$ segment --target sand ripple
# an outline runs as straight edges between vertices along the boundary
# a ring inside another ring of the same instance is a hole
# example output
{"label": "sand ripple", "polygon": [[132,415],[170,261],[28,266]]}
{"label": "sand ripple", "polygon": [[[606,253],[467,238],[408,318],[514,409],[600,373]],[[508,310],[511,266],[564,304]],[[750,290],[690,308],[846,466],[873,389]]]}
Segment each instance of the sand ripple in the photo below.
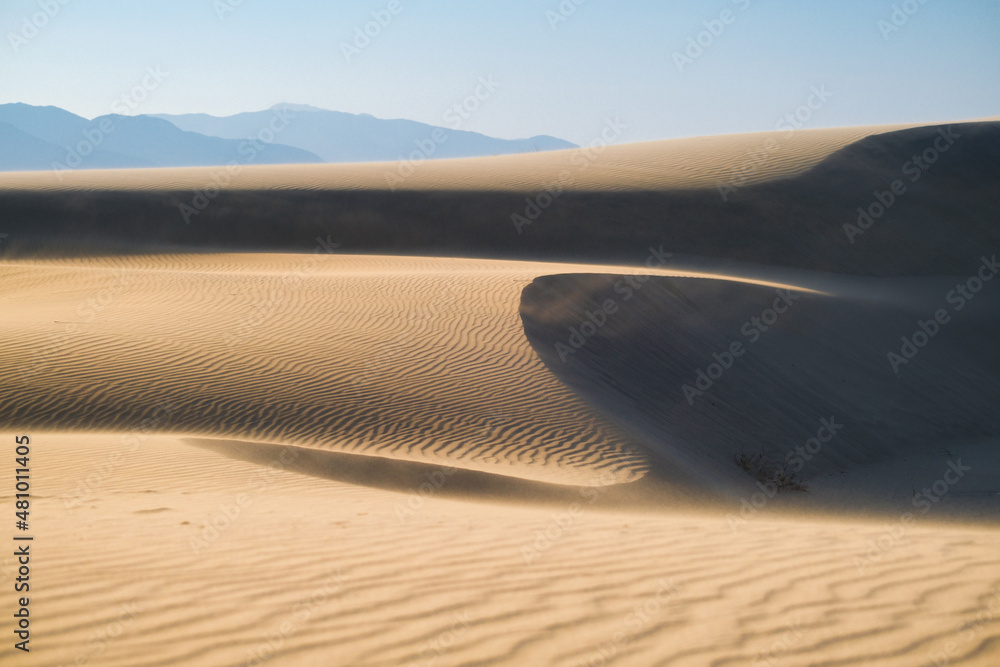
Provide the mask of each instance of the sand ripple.
{"label": "sand ripple", "polygon": [[178,433],[286,443],[460,467],[571,484],[597,483],[602,473],[614,472],[620,482],[638,479],[647,467],[643,455],[628,446],[628,439],[551,375],[525,340],[516,309],[521,289],[539,270],[529,265],[449,260],[293,256],[249,257],[188,256],[2,265],[5,318],[0,325],[3,423],[16,428],[130,429],[167,405],[171,416],[161,428]]}

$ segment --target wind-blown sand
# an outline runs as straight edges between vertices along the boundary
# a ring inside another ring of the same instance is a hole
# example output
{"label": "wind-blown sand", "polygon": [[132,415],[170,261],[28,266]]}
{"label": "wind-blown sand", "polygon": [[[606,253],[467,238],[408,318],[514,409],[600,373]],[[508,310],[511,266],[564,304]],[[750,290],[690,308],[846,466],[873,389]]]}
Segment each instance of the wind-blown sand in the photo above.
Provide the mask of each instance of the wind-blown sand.
{"label": "wind-blown sand", "polygon": [[[954,225],[925,219],[916,238],[897,236],[897,245],[917,257],[880,256],[865,247],[834,248],[823,235],[788,240],[800,259],[767,263],[773,248],[743,249],[712,226],[755,236],[719,212],[698,253],[657,254],[671,234],[643,239],[643,224],[612,230],[631,240],[628,253],[603,252],[595,239],[606,208],[578,209],[573,261],[517,261],[506,249],[471,248],[477,259],[433,256],[442,238],[372,228],[365,253],[413,240],[412,256],[329,253],[245,253],[256,228],[229,236],[254,200],[215,200],[209,242],[168,253],[174,209],[144,218],[145,232],[112,238],[83,211],[107,192],[133,201],[201,179],[193,172],[71,173],[48,200],[29,198],[51,175],[0,175],[12,230],[0,266],[0,437],[33,436],[32,661],[4,646],[2,664],[213,665],[543,665],[994,665],[1000,663],[1000,441],[1000,357],[993,344],[1000,319],[1000,284],[987,282],[958,310],[946,297],[995,253],[995,211],[980,179],[979,146],[929,174],[913,201],[947,201],[946,189],[963,182]],[[653,183],[667,197],[714,197],[718,176],[760,136],[611,147],[577,183],[591,195],[642,199]],[[779,163],[747,184],[746,204],[809,211],[830,181],[816,170],[850,171],[846,154],[885,154],[851,188],[879,187],[902,151],[926,136],[859,128],[792,135]],[[336,206],[343,188],[372,187],[379,167],[361,165],[256,171],[251,189],[301,237],[340,240],[365,227]],[[452,191],[504,191],[521,196],[561,159],[556,154],[428,164],[404,208],[437,189],[446,194],[428,221],[447,211]],[[824,424],[840,424],[797,471],[810,490],[771,495],[733,462],[739,451],[784,455],[808,444]],[[885,356],[941,307],[951,315],[929,343],[895,373]],[[318,188],[309,217],[329,216],[327,227],[295,216],[284,178]],[[691,396],[684,389],[738,342],[745,348],[704,393]],[[38,219],[31,244],[18,238],[39,206],[80,215]],[[743,327],[783,302],[790,305],[753,340]],[[884,220],[885,236],[908,222],[905,196]],[[547,252],[546,241],[521,235],[527,255]],[[982,142],[995,137],[993,124],[976,124]],[[516,237],[506,208],[498,212],[505,233]],[[486,221],[495,203],[486,195],[479,205]],[[0,577],[11,581],[13,561],[7,556]],[[69,244],[71,237],[89,242],[87,254]],[[466,218],[448,222],[461,239]]]}

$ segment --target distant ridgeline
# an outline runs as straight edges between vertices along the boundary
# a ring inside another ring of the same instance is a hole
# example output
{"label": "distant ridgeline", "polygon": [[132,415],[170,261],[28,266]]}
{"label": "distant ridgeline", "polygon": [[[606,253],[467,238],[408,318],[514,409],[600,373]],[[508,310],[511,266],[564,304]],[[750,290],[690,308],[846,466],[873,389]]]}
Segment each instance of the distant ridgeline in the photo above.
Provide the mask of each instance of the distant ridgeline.
{"label": "distant ridgeline", "polygon": [[[230,165],[390,161],[416,153],[420,159],[483,156],[575,148],[575,144],[544,135],[523,139],[500,139],[460,129],[469,115],[460,104],[442,116],[447,128],[406,120],[386,120],[367,115],[330,111],[302,105],[279,104],[267,110],[220,117],[203,114],[167,115],[121,115],[130,108],[118,101],[112,106],[116,113],[89,120],[56,107],[40,107],[24,104],[0,104],[0,171],[23,171]],[[161,76],[150,68],[149,77]]]}

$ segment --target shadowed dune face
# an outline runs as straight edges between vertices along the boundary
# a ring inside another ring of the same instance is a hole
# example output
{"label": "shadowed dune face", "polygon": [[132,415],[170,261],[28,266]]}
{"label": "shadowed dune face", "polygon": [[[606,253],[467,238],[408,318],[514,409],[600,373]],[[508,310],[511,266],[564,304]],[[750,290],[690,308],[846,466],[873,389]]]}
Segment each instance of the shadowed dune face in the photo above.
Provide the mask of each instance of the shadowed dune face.
{"label": "shadowed dune face", "polygon": [[[520,312],[529,341],[555,375],[618,418],[645,430],[650,456],[668,466],[679,466],[701,481],[729,484],[737,452],[771,451],[778,460],[800,460],[799,470],[806,481],[885,461],[932,455],[957,440],[1000,435],[1000,353],[993,338],[1000,325],[1000,293],[971,300],[895,373],[887,354],[901,351],[901,336],[911,337],[934,312],[911,311],[887,300],[876,302],[790,291],[720,280],[642,276],[566,275],[540,277],[523,291]],[[939,294],[942,307],[952,281],[942,280],[897,289]],[[800,450],[813,437],[824,441],[810,445],[816,452]]]}
{"label": "shadowed dune face", "polygon": [[[295,178],[277,187],[280,172],[257,172],[193,207],[197,193],[215,184],[211,178],[171,174],[186,186],[155,190],[146,180],[128,187],[126,175],[107,172],[100,183],[73,186],[73,178],[52,191],[31,191],[45,175],[0,177],[0,200],[10,252],[64,254],[148,249],[159,246],[205,249],[312,251],[317,237],[341,244],[342,252],[554,259],[640,265],[652,244],[681,255],[865,275],[895,276],[961,273],[967,256],[1000,251],[1000,191],[995,187],[1000,178],[1000,123],[967,123],[948,126],[915,128],[873,135],[849,144],[860,135],[848,130],[823,131],[850,139],[810,154],[808,138],[828,135],[807,134],[785,144],[781,135],[760,135],[758,142],[775,141],[777,148],[755,162],[748,157],[723,163],[705,158],[694,140],[611,147],[588,162],[586,170],[573,163],[573,151],[484,162],[426,166],[435,176],[433,188],[389,191],[376,176],[392,166],[352,165],[331,177],[319,167],[301,167]],[[859,224],[859,209],[875,213],[857,234],[844,226]],[[548,191],[564,170],[575,179]],[[802,168],[773,172],[772,165],[789,162]],[[490,182],[465,186],[485,173],[493,174]],[[636,169],[651,173],[649,183],[637,176]],[[181,205],[195,212],[185,219]],[[729,164],[737,174],[719,168]]]}
{"label": "shadowed dune face", "polygon": [[500,474],[387,457],[380,457],[266,443],[210,438],[187,438],[186,443],[237,460],[253,463],[266,468],[277,467],[285,471],[356,485],[418,495],[509,504],[528,503],[562,508],[573,503],[592,503],[599,499],[603,508],[633,509],[649,504],[650,499],[669,500],[675,505],[687,499],[679,497],[674,489],[663,489],[644,482],[645,478],[635,479],[635,475],[611,470],[595,475],[584,485],[554,484],[509,474]]}

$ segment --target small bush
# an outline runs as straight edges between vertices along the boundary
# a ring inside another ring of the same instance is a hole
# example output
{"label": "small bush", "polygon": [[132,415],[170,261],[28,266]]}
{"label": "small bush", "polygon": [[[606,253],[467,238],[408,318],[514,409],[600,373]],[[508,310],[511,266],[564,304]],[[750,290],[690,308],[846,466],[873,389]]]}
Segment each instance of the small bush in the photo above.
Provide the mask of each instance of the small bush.
{"label": "small bush", "polygon": [[748,454],[741,450],[735,457],[735,461],[739,467],[763,484],[774,484],[778,491],[807,491],[808,487],[790,468],[790,464],[779,460],[764,451],[753,454]]}

